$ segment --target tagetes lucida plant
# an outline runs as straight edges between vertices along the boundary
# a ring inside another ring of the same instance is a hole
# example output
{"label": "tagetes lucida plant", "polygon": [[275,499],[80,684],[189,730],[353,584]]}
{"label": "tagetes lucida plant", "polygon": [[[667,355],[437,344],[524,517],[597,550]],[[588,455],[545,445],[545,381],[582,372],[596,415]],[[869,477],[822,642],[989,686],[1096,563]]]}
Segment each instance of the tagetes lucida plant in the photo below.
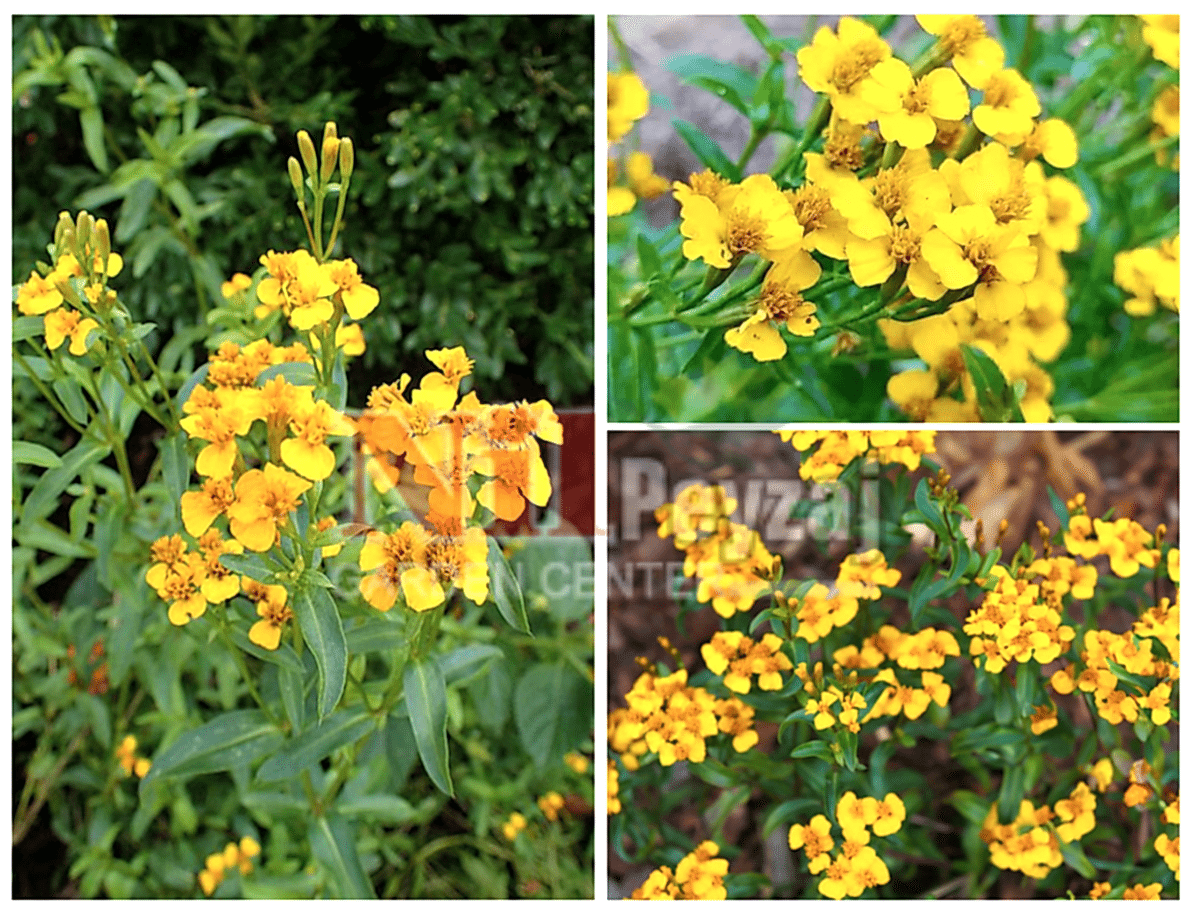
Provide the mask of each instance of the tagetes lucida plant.
{"label": "tagetes lucida plant", "polygon": [[[654,834],[643,831],[660,801],[696,800],[712,855],[742,849],[742,838],[721,833],[733,801],[759,814],[753,832],[783,831],[812,878],[770,889],[772,896],[797,896],[812,882],[816,895],[832,899],[885,896],[897,876],[913,883],[912,851],[939,853],[920,816],[941,804],[958,815],[972,873],[954,882],[970,895],[984,895],[1000,870],[1021,874],[1041,890],[1089,895],[1088,881],[1114,870],[1099,896],[1115,898],[1178,892],[1178,753],[1168,751],[1169,732],[1179,721],[1179,550],[1131,519],[1091,516],[1081,494],[1055,504],[1058,529],[1039,523],[1040,552],[1025,544],[1009,560],[983,546],[981,533],[933,458],[933,431],[780,431],[800,455],[800,475],[808,481],[857,488],[872,475],[899,521],[879,547],[833,556],[829,581],[783,582],[781,563],[752,531],[731,521],[739,502],[721,485],[690,484],[658,510],[659,534],[685,553],[683,576],[695,580],[695,604],[710,604],[723,623],[698,650],[704,667],[690,674],[665,637],[672,664],[650,663],[608,721],[610,838],[627,860],[661,864]],[[1148,810],[1163,826],[1127,865],[1113,870],[1103,826],[1140,820],[1134,809]],[[919,736],[939,745],[972,781],[935,791],[917,763],[901,755]],[[700,898],[667,867],[658,867],[633,898]],[[1102,597],[1123,597],[1138,611],[1124,633],[1096,627]],[[719,898],[762,895],[766,876],[723,876]],[[898,561],[917,529],[929,534],[925,560],[910,581]],[[661,769],[682,763],[690,777],[668,794]],[[938,603],[961,592],[969,611],[961,618]],[[952,697],[971,686],[973,703],[951,707]],[[1066,707],[1091,726],[1059,722]],[[1115,763],[1130,773],[1124,790]]]}
{"label": "tagetes lucida plant", "polygon": [[[1074,115],[1106,77],[1097,69],[1071,96],[1047,101],[980,18],[972,15],[919,15],[925,50],[908,61],[868,22],[848,16],[824,26],[790,58],[795,74],[816,103],[806,124],[799,124],[782,77],[784,48],[755,17],[741,17],[769,57],[761,73],[689,55],[673,64],[684,82],[713,93],[751,120],[751,137],[736,163],[695,127],[676,120],[676,129],[705,167],[671,185],[679,210],[678,235],[664,238],[649,227],[629,233],[641,279],[611,311],[614,380],[673,376],[662,354],[651,367],[649,354],[673,347],[684,375],[740,367],[731,377],[811,393],[798,402],[832,420],[876,421],[876,405],[837,402],[847,374],[869,368],[900,416],[928,422],[1049,421],[1064,411],[1055,404],[1054,364],[1071,342],[1075,292],[1064,257],[1085,251],[1084,228],[1097,217],[1093,184],[1143,165],[1152,151],[1164,169],[1179,132],[1178,74],[1159,81],[1152,108],[1118,142],[1122,156],[1098,151],[1081,164],[1079,131],[1094,115]],[[1114,261],[1113,283],[1134,295],[1126,307],[1132,316],[1150,316],[1156,301],[1178,312],[1178,238],[1165,237],[1160,246],[1120,253]],[[1152,70],[1149,54],[1177,69],[1178,17],[1146,17],[1129,41],[1146,51],[1128,79]],[[685,414],[688,402],[669,387],[646,391],[643,417],[627,416],[629,401],[616,409],[622,420],[648,420],[673,398]],[[753,153],[771,135],[781,135],[777,162],[770,172],[746,172]],[[769,374],[727,354],[727,348],[774,367]],[[729,403],[722,413],[730,421],[747,420]],[[1135,90],[1121,89],[1125,100],[1145,106]],[[654,327],[667,326],[674,333],[660,342]]]}
{"label": "tagetes lucida plant", "polygon": [[[477,606],[490,600],[513,627],[528,630],[520,589],[497,542],[483,529],[494,520],[515,521],[529,503],[546,506],[552,486],[538,442],[562,443],[562,428],[549,402],[489,404],[461,386],[474,365],[461,346],[426,351],[433,369],[411,390],[409,376],[374,389],[363,412],[347,412],[346,362],[366,346],[361,325],[380,305],[380,292],[365,280],[353,258],[334,256],[351,186],[355,147],[329,122],[318,147],[304,130],[287,169],[308,246],[262,254],[253,277],[239,272],[221,286],[221,294],[243,324],[212,339],[208,360],[175,392],[142,341],[154,326],[135,324],[111,283],[125,278],[106,220],[60,214],[47,264],[38,266],[16,291],[15,360],[90,446],[101,441],[112,451],[129,501],[138,490],[124,445],[135,407],[163,427],[162,468],[175,527],[153,541],[143,579],[161,601],[160,612],[174,626],[205,632],[231,657],[256,709],[228,711],[189,731],[172,735],[151,759],[137,755],[138,739],[127,735],[114,754],[123,774],[140,778],[144,796],[188,771],[196,756],[248,743],[243,764],[347,722],[383,728],[397,706],[416,724],[415,744],[434,786],[453,795],[446,751],[446,687],[441,666],[431,653],[447,607],[456,591]],[[379,489],[394,495],[401,467],[427,492],[428,510],[419,515],[401,501],[385,528],[338,520],[330,510],[341,493],[338,470],[354,442],[372,455],[370,470]],[[371,730],[362,728],[327,749],[322,758],[344,746],[351,754],[334,758],[326,787],[314,787],[306,771],[302,790],[315,819],[323,820]],[[211,896],[229,873],[248,874],[260,844],[248,837],[209,857],[196,879],[203,894]],[[363,651],[352,651],[347,632],[365,622],[379,630],[385,670],[369,677]],[[333,559],[345,551],[356,558],[361,578],[352,596],[335,600]],[[366,895],[369,889],[331,868],[319,843],[312,851],[342,894]],[[296,777],[293,759],[269,759],[256,780],[267,783]],[[556,820],[565,799],[550,793],[540,802],[547,819]],[[350,825],[339,816],[331,835],[345,838]]]}

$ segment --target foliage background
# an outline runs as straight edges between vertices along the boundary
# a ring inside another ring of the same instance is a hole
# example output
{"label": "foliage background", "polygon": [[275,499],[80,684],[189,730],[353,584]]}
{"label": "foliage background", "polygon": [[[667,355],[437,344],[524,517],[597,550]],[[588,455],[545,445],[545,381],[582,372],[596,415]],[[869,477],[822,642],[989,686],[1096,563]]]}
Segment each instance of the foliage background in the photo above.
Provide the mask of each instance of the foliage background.
{"label": "foliage background", "polygon": [[[355,257],[366,281],[380,289],[383,306],[367,327],[368,349],[351,373],[351,403],[360,403],[373,384],[424,370],[423,349],[462,344],[476,361],[475,380],[492,400],[547,397],[559,408],[589,404],[592,381],[593,27],[591,17],[315,17],[311,16],[101,17],[18,16],[13,19],[13,282],[25,280],[61,210],[85,208],[114,225],[116,244],[141,282],[128,296],[133,314],[160,324],[159,346],[175,331],[193,332],[220,300],[219,283],[237,271],[253,272],[263,251],[296,248],[304,234],[281,163],[295,151],[295,131],[317,133],[328,119],[355,142],[356,166],[340,253]],[[166,143],[199,117],[201,137],[175,148]]]}

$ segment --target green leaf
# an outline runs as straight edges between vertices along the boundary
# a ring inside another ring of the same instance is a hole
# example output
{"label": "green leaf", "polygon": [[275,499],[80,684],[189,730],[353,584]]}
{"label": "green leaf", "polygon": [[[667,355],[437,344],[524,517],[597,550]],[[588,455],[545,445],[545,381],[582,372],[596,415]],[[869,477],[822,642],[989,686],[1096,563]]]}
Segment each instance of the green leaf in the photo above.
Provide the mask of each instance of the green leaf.
{"label": "green leaf", "polygon": [[705,55],[685,54],[668,59],[665,67],[680,77],[681,81],[712,93],[744,115],[749,115],[747,101],[754,93],[757,78],[750,71],[731,63],[719,61]]}
{"label": "green leaf", "polygon": [[491,594],[502,616],[510,626],[526,634],[531,634],[523,597],[516,579],[499,544],[494,537],[489,535],[487,539],[488,545],[487,563],[490,583]]}
{"label": "green leaf", "polygon": [[328,873],[341,898],[356,899],[376,899],[375,890],[361,862],[355,843],[356,833],[346,819],[336,813],[325,813],[310,826],[308,836],[311,849],[314,855]]}
{"label": "green leaf", "polygon": [[1004,824],[1011,824],[1017,817],[1024,791],[1023,780],[1023,768],[1019,765],[1014,765],[1005,768],[1001,784],[1000,793],[997,804],[999,821]]}
{"label": "green leaf", "polygon": [[762,836],[765,838],[784,825],[801,821],[803,813],[814,806],[814,800],[802,798],[801,799],[787,800],[773,807],[768,813],[762,827]]}
{"label": "green leaf", "polygon": [[476,644],[456,648],[435,658],[447,686],[470,681],[483,672],[494,659],[503,655],[501,649],[493,645]]}
{"label": "green leaf", "polygon": [[277,582],[277,570],[262,560],[262,556],[255,554],[222,554],[219,559],[220,563],[231,572],[248,577],[260,583],[267,584],[273,584]]}
{"label": "green leaf", "polygon": [[589,735],[592,716],[592,687],[564,661],[533,665],[519,680],[514,695],[514,712],[519,736],[524,747],[539,766],[544,768],[581,744]]}
{"label": "green leaf", "polygon": [[94,557],[96,553],[95,546],[79,538],[73,538],[61,529],[44,519],[34,521],[29,525],[18,528],[13,535],[19,544],[29,547],[42,550],[61,557],[84,558]]}
{"label": "green leaf", "polygon": [[77,381],[73,379],[60,377],[52,382],[51,388],[59,398],[71,419],[82,425],[87,425],[89,421],[89,406],[83,395],[82,389]]}
{"label": "green leaf", "polygon": [[296,776],[331,755],[337,750],[362,738],[374,727],[374,719],[369,712],[359,708],[353,711],[347,710],[335,712],[317,727],[289,741],[262,764],[256,775],[256,781],[267,783],[284,780]]}
{"label": "green leaf", "polygon": [[1034,698],[1041,684],[1040,665],[1034,659],[1018,665],[1016,676],[1016,693],[1017,715],[1023,719],[1028,719],[1032,713]]}
{"label": "green leaf", "polygon": [[1007,422],[1024,420],[1016,392],[1007,381],[998,365],[982,350],[972,345],[962,344],[960,348],[967,368],[976,388],[981,420],[985,422]]}
{"label": "green leaf", "polygon": [[647,280],[662,273],[662,264],[654,244],[644,235],[640,233],[635,236],[641,274],[642,278]]}
{"label": "green leaf", "polygon": [[385,824],[393,825],[407,823],[415,820],[418,814],[416,808],[404,798],[389,794],[369,794],[361,796],[340,799],[337,804],[337,811],[345,816],[364,818]]}
{"label": "green leaf", "polygon": [[715,327],[707,330],[695,352],[689,358],[680,371],[680,375],[685,377],[689,376],[696,370],[702,370],[707,361],[715,361],[726,348],[724,341],[725,328]]}
{"label": "green leaf", "polygon": [[833,755],[830,751],[830,744],[823,740],[812,740],[794,748],[790,754],[790,758],[805,758],[816,757],[832,763],[833,759]]}
{"label": "green leaf", "polygon": [[273,366],[261,372],[256,379],[256,385],[259,389],[268,381],[277,377],[282,377],[289,383],[296,386],[315,386],[319,382],[315,368],[312,364],[301,362],[288,362]]}
{"label": "green leaf", "polygon": [[449,796],[454,797],[453,783],[449,771],[449,755],[446,731],[447,712],[444,677],[437,664],[429,660],[414,660],[409,662],[404,674],[404,694],[406,707],[421,760],[427,772],[437,787]]}
{"label": "green leaf", "polygon": [[15,344],[21,341],[40,336],[44,334],[44,316],[19,316],[12,323],[12,343]]}
{"label": "green leaf", "polygon": [[784,49],[778,40],[758,17],[753,15],[743,15],[739,18],[771,58],[776,56]]}
{"label": "green leaf", "polygon": [[97,462],[109,453],[109,448],[90,439],[84,438],[63,456],[61,465],[44,473],[30,491],[23,504],[18,530],[30,526],[34,521],[46,518],[55,508],[61,494],[85,467]]}
{"label": "green leaf", "polygon": [[89,105],[80,109],[80,123],[82,131],[84,146],[93,164],[100,173],[108,173],[109,167],[104,137],[104,127],[102,111],[97,105]]}
{"label": "green leaf", "polygon": [[289,646],[282,644],[274,650],[269,650],[254,644],[240,628],[233,628],[229,632],[231,638],[236,645],[245,652],[256,658],[302,675],[305,673],[305,667],[293,649]]}
{"label": "green leaf", "polygon": [[141,784],[140,793],[145,795],[152,784],[166,778],[177,778],[247,767],[254,761],[278,748],[284,740],[283,732],[259,710],[238,710],[219,715],[201,727],[185,732],[168,747],[154,755],[151,769]]}
{"label": "green leaf", "polygon": [[318,676],[318,718],[323,719],[333,711],[341,697],[345,686],[348,657],[342,622],[336,606],[327,590],[313,584],[307,579],[302,579],[297,590],[292,594],[291,604],[306,644],[316,660]]}
{"label": "green leaf", "polygon": [[705,167],[733,182],[738,182],[741,178],[740,172],[735,165],[715,142],[694,125],[679,119],[673,119],[672,123],[680,136]]}
{"label": "green leaf", "polygon": [[1096,868],[1092,864],[1083,851],[1080,842],[1076,841],[1066,844],[1059,842],[1059,849],[1065,863],[1072,869],[1088,879],[1093,879],[1097,874]]}
{"label": "green leaf", "polygon": [[50,469],[62,467],[62,459],[55,453],[43,445],[21,440],[15,440],[12,445],[11,459],[14,464],[22,464],[33,465]]}
{"label": "green leaf", "polygon": [[1055,491],[1052,485],[1047,485],[1047,491],[1053,511],[1060,524],[1060,527],[1065,530],[1069,527],[1069,514],[1065,504]]}
{"label": "green leaf", "polygon": [[690,762],[688,768],[691,774],[710,786],[722,788],[729,788],[737,786],[741,781],[738,774],[712,757],[708,757],[703,762]]}

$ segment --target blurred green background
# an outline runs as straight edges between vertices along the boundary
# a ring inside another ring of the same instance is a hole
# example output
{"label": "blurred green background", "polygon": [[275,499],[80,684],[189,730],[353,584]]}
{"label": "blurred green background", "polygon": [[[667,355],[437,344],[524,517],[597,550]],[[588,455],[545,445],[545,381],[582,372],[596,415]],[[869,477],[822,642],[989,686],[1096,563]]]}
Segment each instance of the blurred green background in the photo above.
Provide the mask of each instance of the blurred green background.
{"label": "blurred green background", "polygon": [[[44,252],[59,211],[84,208],[108,219],[128,268],[116,284],[136,318],[159,323],[158,348],[179,333],[192,337],[198,363],[204,360],[205,315],[221,305],[220,282],[238,271],[253,273],[263,252],[298,248],[305,236],[284,168],[300,128],[318,137],[328,119],[356,144],[354,183],[337,255],[356,259],[365,280],[381,292],[381,307],[363,323],[368,352],[351,365],[351,404],[361,404],[373,385],[430,369],[422,350],[462,344],[476,361],[474,384],[487,400],[548,397],[557,408],[590,405],[593,379],[593,25],[591,17],[328,17],[294,16],[101,17],[19,16],[13,19],[13,282],[22,283]],[[41,422],[15,433],[37,440]]]}

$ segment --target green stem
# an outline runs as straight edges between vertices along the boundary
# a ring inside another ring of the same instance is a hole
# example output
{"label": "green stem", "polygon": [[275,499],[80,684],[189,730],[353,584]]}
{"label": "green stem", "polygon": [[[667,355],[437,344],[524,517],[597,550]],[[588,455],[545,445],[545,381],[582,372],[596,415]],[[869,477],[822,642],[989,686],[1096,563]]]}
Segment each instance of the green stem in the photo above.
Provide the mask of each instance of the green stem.
{"label": "green stem", "polygon": [[1128,168],[1154,156],[1158,151],[1163,150],[1178,143],[1178,137],[1163,137],[1129,153],[1107,164],[1096,172],[1096,177],[1100,180],[1108,180]]}
{"label": "green stem", "polygon": [[769,125],[763,125],[754,127],[746,147],[740,157],[735,166],[738,175],[741,176],[747,163],[767,136],[769,136],[771,130]]}
{"label": "green stem", "polygon": [[813,145],[829,121],[832,110],[829,98],[823,96],[820,103],[811,114],[807,123],[805,134],[796,148],[791,151],[781,166],[772,171],[772,177],[777,183],[791,174],[793,169],[803,160],[803,156]]}
{"label": "green stem", "polygon": [[64,421],[78,433],[83,436],[87,429],[72,418],[55,394],[36,376],[26,360],[14,346],[13,356],[26,372],[40,393],[51,405]]}
{"label": "green stem", "polygon": [[350,183],[350,179],[346,179],[340,183],[339,194],[334,220],[328,245],[325,251],[325,260],[331,256],[342,222],[345,202],[348,196]]}

